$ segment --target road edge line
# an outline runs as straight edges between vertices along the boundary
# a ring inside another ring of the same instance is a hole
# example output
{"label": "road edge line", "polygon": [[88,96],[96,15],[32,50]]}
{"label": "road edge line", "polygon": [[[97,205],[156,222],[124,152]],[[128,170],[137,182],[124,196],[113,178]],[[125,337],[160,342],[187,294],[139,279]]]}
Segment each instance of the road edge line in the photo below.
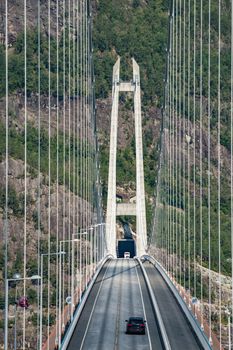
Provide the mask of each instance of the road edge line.
{"label": "road edge line", "polygon": [[143,258],[147,259],[159,272],[167,284],[171,291],[175,297],[183,312],[188,320],[188,321],[192,327],[193,330],[201,344],[204,350],[208,350],[212,349],[212,348],[207,337],[200,327],[199,323],[195,318],[188,308],[185,302],[181,296],[171,280],[167,274],[166,271],[158,261],[154,258],[152,256],[144,255]]}
{"label": "road edge line", "polygon": [[74,315],[73,319],[61,344],[60,350],[66,350],[71,338],[77,323],[80,317],[87,300],[94,284],[101,270],[106,262],[112,258],[112,256],[108,255],[100,262],[94,275],[82,299],[80,304],[77,308]]}
{"label": "road edge line", "polygon": [[157,318],[164,345],[165,349],[167,350],[171,350],[171,346],[168,337],[162,318],[155,296],[148,277],[145,269],[140,259],[138,258],[136,258],[140,266],[143,273],[143,275],[145,279],[149,293],[152,303],[153,308]]}
{"label": "road edge line", "polygon": [[[143,298],[141,285],[138,272],[137,270],[137,266],[135,262],[135,269],[138,281],[139,288],[142,304],[145,320],[147,320],[147,318],[145,306],[144,300]],[[150,350],[153,350],[151,342],[151,339],[149,327],[147,325],[147,334],[150,347]]]}

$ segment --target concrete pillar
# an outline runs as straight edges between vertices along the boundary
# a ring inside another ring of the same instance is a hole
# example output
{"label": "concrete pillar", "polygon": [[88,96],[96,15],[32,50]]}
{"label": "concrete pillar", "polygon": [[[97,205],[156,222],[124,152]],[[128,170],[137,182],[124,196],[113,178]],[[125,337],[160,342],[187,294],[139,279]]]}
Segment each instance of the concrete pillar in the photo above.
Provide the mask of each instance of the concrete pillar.
{"label": "concrete pillar", "polygon": [[108,190],[107,207],[106,225],[106,229],[107,249],[110,254],[116,255],[116,165],[117,143],[118,114],[119,98],[119,92],[120,76],[120,59],[119,57],[113,68],[112,94],[112,101],[111,124],[110,146],[109,163]]}
{"label": "concrete pillar", "polygon": [[137,255],[144,255],[147,245],[147,237],[146,216],[145,199],[144,178],[143,155],[142,129],[141,110],[141,99],[140,76],[140,72],[139,67],[135,60],[132,58],[133,66],[133,81],[135,86],[134,95],[134,105],[135,127],[135,134],[136,156],[136,218],[137,222],[136,226],[137,240]]}

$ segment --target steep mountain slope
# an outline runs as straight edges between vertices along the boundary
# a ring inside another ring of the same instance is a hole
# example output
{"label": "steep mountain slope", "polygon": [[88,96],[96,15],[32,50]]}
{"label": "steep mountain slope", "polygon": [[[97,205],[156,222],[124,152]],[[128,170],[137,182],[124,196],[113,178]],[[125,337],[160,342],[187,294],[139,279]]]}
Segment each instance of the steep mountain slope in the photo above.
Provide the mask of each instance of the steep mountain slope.
{"label": "steep mountain slope", "polygon": [[[96,91],[99,134],[102,162],[102,177],[104,182],[105,196],[106,190],[108,167],[108,146],[109,142],[111,99],[111,89],[112,67],[118,55],[122,56],[122,79],[130,79],[132,75],[130,59],[133,55],[141,67],[142,91],[143,129],[145,180],[148,203],[152,204],[158,163],[158,146],[160,130],[161,114],[160,106],[162,105],[168,30],[167,30],[170,2],[158,0],[116,1],[99,0],[94,2],[94,40]],[[192,4],[190,10],[190,24],[186,16],[186,46],[188,41],[188,28],[190,28],[190,51],[186,50],[186,80],[185,84],[186,92],[185,100],[181,103],[182,109],[184,103],[186,109],[182,113],[178,122],[181,137],[191,136],[190,157],[190,176],[188,180],[186,171],[186,203],[188,194],[187,190],[190,186],[191,239],[193,240],[193,232],[194,222],[200,226],[200,217],[193,217],[194,207],[193,191],[194,185],[194,176],[196,183],[196,195],[200,196],[200,161],[202,161],[203,169],[202,179],[203,183],[203,256],[208,257],[207,200],[208,166],[207,162],[208,152],[208,108],[207,104],[208,86],[208,2],[203,2],[203,49],[202,58],[203,62],[202,99],[202,129],[200,130],[200,5],[196,2],[196,57],[196,82],[195,93],[193,76],[194,62],[194,9]],[[230,261],[228,241],[230,226],[230,139],[230,29],[230,1],[226,0],[221,2],[221,127],[220,139],[221,157],[221,208],[222,253],[223,269],[224,273],[230,273]],[[211,91],[210,129],[211,196],[211,230],[213,239],[212,244],[213,253],[211,265],[214,270],[218,268],[218,252],[215,243],[217,239],[217,204],[218,146],[217,142],[218,112],[218,7],[214,2],[211,6],[211,54],[210,58],[211,72],[210,81]],[[134,176],[135,172],[133,128],[131,115],[132,101],[129,96],[122,95],[121,100],[118,144],[120,151],[117,160],[119,193],[123,187],[135,190]],[[177,149],[178,154],[185,158],[186,167],[188,160],[188,148],[184,141],[181,149]],[[181,209],[183,192],[181,190],[178,194],[178,201],[172,200],[174,208]],[[190,53],[190,92],[187,96],[188,58]],[[148,204],[148,227],[150,233],[152,207]],[[200,156],[200,132],[203,139],[202,152]],[[196,214],[200,212],[199,201],[196,200]],[[197,249],[201,248],[197,240]],[[181,74],[178,70],[177,80]],[[185,122],[185,128],[180,129]],[[196,158],[196,165],[192,163]]]}
{"label": "steep mountain slope", "polygon": [[[148,227],[150,227],[152,212],[153,197],[155,186],[158,142],[160,133],[161,115],[160,107],[162,102],[163,90],[163,81],[165,68],[167,31],[167,20],[168,2],[159,0],[147,1],[141,0],[114,1],[100,0],[94,2],[94,31],[93,35],[95,79],[96,83],[97,113],[97,123],[99,132],[102,179],[104,183],[104,197],[106,198],[107,187],[109,139],[110,127],[111,99],[110,97],[111,91],[112,69],[118,55],[121,56],[121,80],[132,80],[131,56],[135,58],[140,67],[142,91],[143,133],[145,182],[147,197],[147,217]],[[131,95],[121,94],[120,99],[120,107],[118,145],[119,150],[117,158],[117,178],[118,194],[125,193],[125,197],[133,197],[135,190],[135,155],[134,122],[132,118],[133,101]]]}
{"label": "steep mountain slope", "polygon": [[[100,200],[97,196],[97,172],[96,145],[91,97],[91,82],[90,69],[79,59],[91,49],[85,41],[78,55],[74,49],[83,39],[73,24],[80,12],[73,8],[73,3],[52,0],[49,12],[47,1],[27,1],[26,17],[24,13],[24,2],[9,1],[0,3],[0,159],[0,276],[0,321],[2,326],[6,297],[4,293],[4,272],[7,265],[7,276],[11,279],[15,272],[28,276],[40,274],[41,254],[49,255],[49,251],[54,253],[59,251],[59,240],[70,240],[73,232],[80,232],[81,227],[88,227],[96,221]],[[43,309],[43,334],[47,334],[46,324],[54,325],[57,316],[58,288],[58,254],[50,259],[44,258]],[[30,306],[26,313],[26,347],[33,349],[37,347],[35,333],[38,326],[38,299],[39,283],[28,281],[26,291]],[[13,347],[13,332],[15,301],[25,293],[22,281],[17,284],[18,297],[16,294],[16,283],[9,283],[8,301],[9,305],[9,347]],[[64,298],[69,294],[70,276],[70,261],[71,251],[70,244],[63,262],[67,266],[64,276]],[[6,133],[8,137],[8,146],[7,153],[9,157],[7,225],[6,224]],[[8,95],[6,99],[6,52],[5,48],[6,32],[6,11],[8,15],[8,48],[7,52],[8,64]],[[22,341],[22,331],[23,313],[19,308],[17,336],[18,343]],[[87,23],[88,14],[85,8],[79,18],[79,26]],[[78,82],[87,78],[84,91]],[[89,249],[87,240],[83,239],[83,245]],[[1,344],[3,337],[3,326],[0,334]],[[48,314],[48,303],[51,309]],[[4,4],[8,4],[7,12]],[[25,23],[27,31],[24,33]]]}
{"label": "steep mountain slope", "polygon": [[[161,111],[163,92],[168,30],[167,31],[169,0],[92,0],[94,20],[93,33],[95,81],[98,132],[100,148],[101,172],[105,199],[107,192],[108,160],[111,105],[111,90],[112,68],[119,54],[122,59],[121,79],[128,79],[132,77],[131,57],[135,57],[141,69],[143,121],[144,158],[148,229],[150,234],[154,200],[155,182],[157,176],[159,140],[162,115]],[[10,224],[9,233],[11,240],[9,247],[10,262],[9,273],[13,273],[16,267],[22,270],[23,194],[22,182],[24,163],[24,70],[23,2],[9,1],[9,58],[9,114],[11,147],[9,176],[10,180],[9,192],[10,196],[9,211]],[[28,103],[29,139],[30,153],[28,159],[27,179],[30,190],[28,198],[28,224],[30,245],[28,251],[28,273],[37,273],[37,263],[35,256],[37,249],[38,222],[36,181],[38,153],[32,151],[38,143],[38,116],[37,112],[38,98],[38,62],[37,1],[31,0],[27,2],[28,19],[28,87],[27,91]],[[230,62],[230,0],[222,0],[222,9],[221,56],[222,61],[221,70],[222,79],[221,88],[221,152],[222,162],[221,185],[222,254],[222,272],[230,275],[230,247],[229,243],[230,221],[230,147]],[[186,125],[182,135],[191,137],[191,166],[192,170],[190,178],[185,177],[186,189],[190,185],[191,203],[190,213],[193,213],[193,175],[196,174],[196,189],[199,194],[200,169],[193,164],[194,155],[197,162],[203,161],[203,265],[208,264],[207,189],[208,171],[207,166],[208,146],[207,123],[207,104],[208,86],[207,82],[208,64],[208,2],[204,2],[204,36],[205,44],[203,48],[203,154],[200,155],[199,91],[194,99],[193,81],[191,81],[190,102],[192,119],[187,122],[187,111],[180,120],[186,119]],[[55,1],[51,0],[51,73],[52,113],[51,124],[52,164],[51,231],[53,238],[56,234],[56,198],[55,194],[56,160],[56,110],[58,106],[60,118],[64,101],[68,107],[68,100],[63,99],[63,74],[65,74],[65,84],[67,90],[69,78],[68,64],[64,73],[62,49],[64,28],[63,13],[63,1],[59,1],[59,92],[56,86],[56,20]],[[218,270],[217,231],[217,155],[218,151],[217,138],[217,91],[218,59],[217,55],[218,43],[218,9],[216,4],[212,2],[211,33],[211,202],[211,232],[213,240],[211,268]],[[117,178],[118,194],[130,199],[135,195],[135,141],[133,136],[132,101],[130,95],[121,95],[118,144],[119,150],[117,161]],[[47,1],[41,1],[41,115],[43,146],[42,155],[48,154],[48,36]],[[0,43],[0,124],[1,128],[0,153],[0,195],[0,228],[3,233],[4,215],[4,173],[5,131],[3,126],[5,122],[5,54],[4,47]],[[80,214],[90,216],[93,210],[82,193],[68,189],[68,175],[65,182],[59,168],[60,179],[58,188],[59,196],[66,204],[70,198],[75,198],[79,204]],[[48,234],[47,202],[44,197],[41,203],[41,236],[46,242]],[[46,156],[39,175],[42,184],[41,194],[46,197],[48,192],[48,161]],[[64,129],[60,123],[59,150],[64,149],[63,136],[67,137],[68,127],[67,122]],[[190,236],[193,240],[194,219],[200,226],[199,205],[196,201],[197,217],[191,215]],[[171,202],[174,210],[183,210],[181,198],[177,203],[174,197]],[[199,49],[200,21],[198,16],[197,21],[197,49]],[[187,165],[187,145],[178,150],[184,157]],[[66,210],[63,218],[66,231],[69,219],[69,214]],[[4,27],[0,21],[0,41],[4,42]],[[1,244],[0,264],[3,271],[3,255],[4,245]],[[4,8],[0,4],[0,18],[4,18]],[[31,312],[30,322],[36,322],[36,315]],[[31,292],[32,300],[36,301],[35,287]],[[69,38],[66,30],[65,43],[67,49]],[[51,298],[55,302],[55,287]],[[14,296],[11,292],[9,300],[14,301]],[[59,108],[55,99],[59,94]],[[67,51],[65,59],[67,64],[69,59]],[[19,247],[17,254],[14,254],[15,247]],[[71,89],[71,97],[77,91]],[[192,111],[196,104],[196,116]],[[1,295],[1,307],[3,307],[3,295]],[[194,125],[196,129],[194,148]],[[71,42],[71,57],[74,51]],[[59,234],[63,226],[60,221]],[[190,249],[193,256],[193,242]],[[190,64],[193,70],[193,57]],[[195,61],[199,64],[199,55]],[[51,246],[55,246],[54,237]],[[55,286],[55,274],[52,280]],[[200,241],[196,241],[198,249]],[[66,147],[65,152],[67,157],[68,151]],[[190,33],[193,37],[193,27]]]}

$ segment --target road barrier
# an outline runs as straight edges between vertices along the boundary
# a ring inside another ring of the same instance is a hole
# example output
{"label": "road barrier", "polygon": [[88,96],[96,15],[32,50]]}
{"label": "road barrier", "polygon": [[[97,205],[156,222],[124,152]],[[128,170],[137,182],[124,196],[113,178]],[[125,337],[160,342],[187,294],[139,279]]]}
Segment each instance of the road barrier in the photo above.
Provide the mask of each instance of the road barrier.
{"label": "road barrier", "polygon": [[207,337],[204,332],[203,332],[199,323],[195,317],[190,311],[185,302],[179,293],[177,289],[171,280],[167,273],[167,272],[159,262],[154,258],[150,256],[146,255],[145,255],[141,257],[147,260],[155,266],[155,267],[159,272],[167,284],[171,291],[175,297],[182,310],[191,326],[199,341],[204,350],[208,350],[212,349],[212,348]]}

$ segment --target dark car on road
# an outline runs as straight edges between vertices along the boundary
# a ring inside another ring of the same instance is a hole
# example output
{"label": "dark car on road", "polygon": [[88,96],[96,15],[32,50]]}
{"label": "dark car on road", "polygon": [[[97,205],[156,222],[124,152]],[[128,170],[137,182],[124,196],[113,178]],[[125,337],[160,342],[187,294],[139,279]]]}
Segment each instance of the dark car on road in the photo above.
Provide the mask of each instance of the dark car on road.
{"label": "dark car on road", "polygon": [[146,321],[141,317],[130,317],[129,320],[124,321],[127,322],[126,329],[126,334],[145,334],[145,325]]}

